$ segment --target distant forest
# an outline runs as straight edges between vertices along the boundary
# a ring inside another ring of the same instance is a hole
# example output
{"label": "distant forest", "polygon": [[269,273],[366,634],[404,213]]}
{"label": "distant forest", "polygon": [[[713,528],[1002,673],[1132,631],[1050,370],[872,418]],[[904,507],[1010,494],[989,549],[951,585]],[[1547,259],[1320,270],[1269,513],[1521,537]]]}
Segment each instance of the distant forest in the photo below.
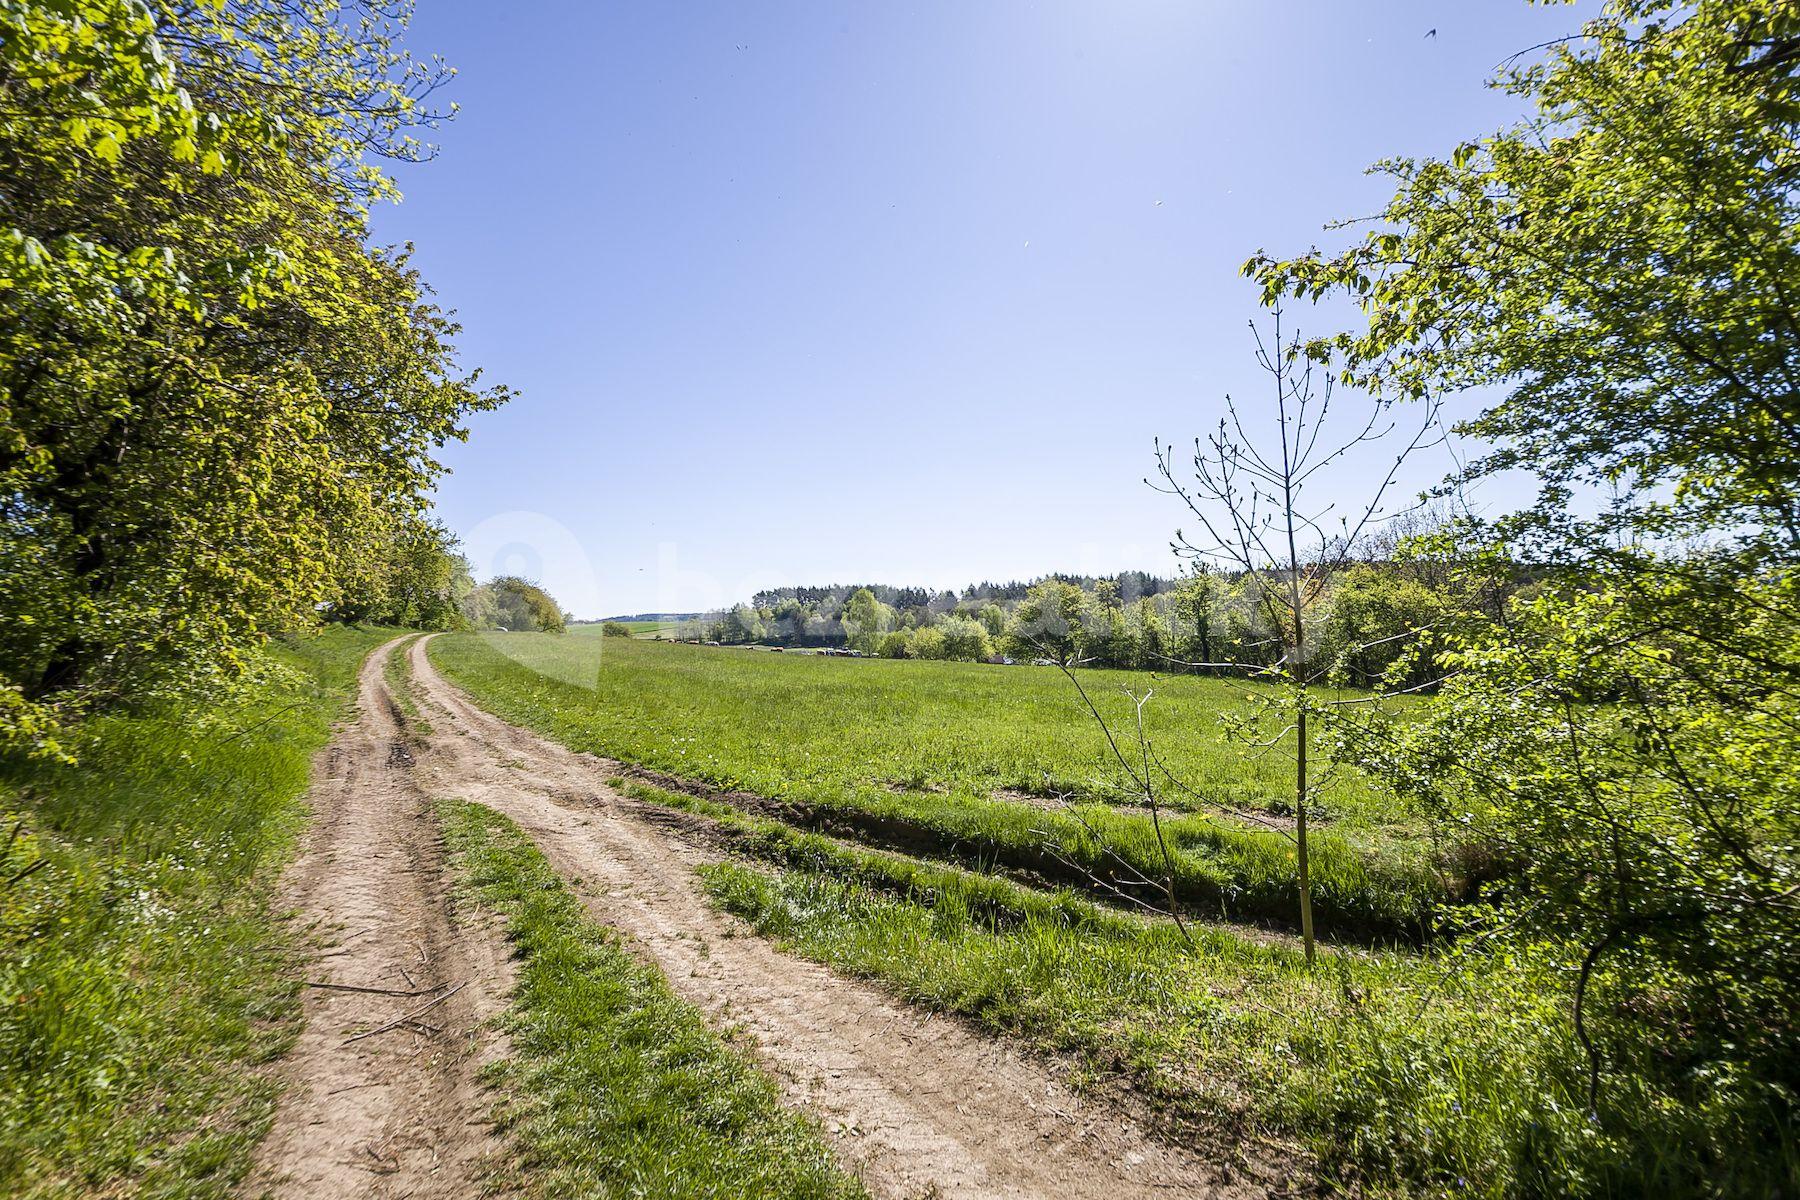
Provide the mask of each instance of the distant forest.
{"label": "distant forest", "polygon": [[[1264,584],[1250,577],[1197,569],[1183,577],[1161,577],[1137,570],[1106,576],[1054,574],[1027,581],[972,583],[961,592],[877,584],[777,587],[756,593],[749,602],[679,623],[680,640],[806,648],[841,648],[872,656],[995,662],[1048,660],[1102,667],[1210,672],[1272,666],[1281,655],[1279,598],[1265,593]],[[1447,563],[1428,554],[1400,554],[1393,543],[1365,561],[1349,562],[1333,574],[1321,603],[1319,654],[1334,656],[1339,673],[1346,682],[1367,683],[1407,660],[1445,617],[1482,600],[1457,594]],[[1523,584],[1530,572],[1514,568],[1515,585]]]}

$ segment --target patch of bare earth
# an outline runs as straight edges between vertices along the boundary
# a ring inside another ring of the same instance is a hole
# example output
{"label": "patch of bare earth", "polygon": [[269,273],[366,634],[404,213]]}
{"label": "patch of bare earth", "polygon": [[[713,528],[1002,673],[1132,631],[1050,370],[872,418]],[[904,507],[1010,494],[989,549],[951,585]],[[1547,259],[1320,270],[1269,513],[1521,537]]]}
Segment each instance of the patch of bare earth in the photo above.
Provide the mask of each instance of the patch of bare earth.
{"label": "patch of bare earth", "polygon": [[406,723],[384,684],[384,665],[396,642],[372,653],[359,674],[358,714],[314,764],[313,823],[304,851],[283,878],[279,903],[313,927],[318,949],[308,969],[303,1030],[294,1048],[276,1067],[284,1084],[283,1100],[244,1192],[283,1197],[478,1197],[483,1162],[500,1148],[487,1116],[492,1101],[477,1080],[478,1069],[502,1048],[490,1022],[510,991],[510,962],[501,932],[488,922],[454,922],[444,852],[422,788]]}
{"label": "patch of bare earth", "polygon": [[1060,1081],[1054,1066],[952,1020],[913,1009],[878,988],[782,953],[706,903],[692,869],[712,852],[680,837],[678,829],[632,817],[645,811],[614,794],[610,766],[505,723],[472,704],[433,670],[421,640],[410,648],[413,676],[435,731],[420,766],[434,791],[482,803],[513,818],[573,885],[595,918],[630,935],[680,994],[720,1024],[745,1031],[791,1102],[819,1115],[841,1158],[877,1197],[1211,1197],[1256,1197],[1278,1192],[1291,1166],[1231,1145],[1173,1146],[1110,1101],[1078,1095]]}

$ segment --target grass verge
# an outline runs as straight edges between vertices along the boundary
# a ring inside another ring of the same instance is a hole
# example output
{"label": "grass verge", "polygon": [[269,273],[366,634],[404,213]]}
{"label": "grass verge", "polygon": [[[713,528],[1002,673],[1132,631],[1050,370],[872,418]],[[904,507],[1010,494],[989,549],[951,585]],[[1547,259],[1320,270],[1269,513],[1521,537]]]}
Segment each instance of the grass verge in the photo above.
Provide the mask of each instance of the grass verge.
{"label": "grass verge", "polygon": [[277,1056],[290,1041],[297,1002],[285,936],[270,918],[271,887],[303,824],[311,754],[326,742],[368,651],[399,631],[336,627],[316,637],[273,644],[246,690],[232,702],[201,710],[157,711],[93,718],[76,733],[77,765],[0,761],[0,1153],[0,1194],[33,1197],[128,1193],[148,1197],[223,1197],[241,1177],[273,1111],[274,1085],[244,1066]]}
{"label": "grass verge", "polygon": [[530,1195],[600,1195],[669,1198],[758,1196],[851,1198],[865,1195],[857,1181],[839,1171],[813,1122],[781,1105],[775,1084],[710,1028],[701,1013],[675,997],[658,971],[635,958],[611,931],[585,917],[574,894],[514,823],[477,804],[445,799],[437,812],[468,893],[480,904],[502,914],[521,959],[516,999],[506,1019],[513,1055],[495,1068],[510,1098],[504,1121],[525,1147],[518,1182]]}

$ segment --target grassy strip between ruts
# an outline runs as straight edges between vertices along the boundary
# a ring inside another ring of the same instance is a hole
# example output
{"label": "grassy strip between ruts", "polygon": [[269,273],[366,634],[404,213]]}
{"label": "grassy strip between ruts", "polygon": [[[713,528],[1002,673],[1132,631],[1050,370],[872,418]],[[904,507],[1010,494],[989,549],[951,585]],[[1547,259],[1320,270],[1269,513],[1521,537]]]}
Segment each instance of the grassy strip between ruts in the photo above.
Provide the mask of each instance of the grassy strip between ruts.
{"label": "grassy strip between ruts", "polygon": [[635,798],[709,816],[734,848],[785,869],[769,872],[731,862],[701,869],[713,900],[791,950],[855,975],[881,980],[910,1000],[1075,1056],[1080,1070],[1097,1079],[1119,1075],[1182,1118],[1296,1135],[1312,1146],[1328,1176],[1373,1194],[1496,1196],[1641,1194],[1680,1176],[1671,1166],[1692,1149],[1691,1135],[1653,1094],[1630,1096],[1599,1123],[1584,1112],[1582,1070],[1566,1017],[1566,981],[1529,972],[1525,964],[1345,951],[1311,972],[1295,950],[1200,926],[1190,949],[1168,922],[1135,921],[1067,894],[1050,895],[993,878],[848,846],[695,797],[632,783]]}
{"label": "grassy strip between ruts", "polygon": [[482,805],[443,799],[436,809],[467,891],[479,904],[503,914],[521,960],[516,996],[506,1018],[513,1054],[494,1068],[507,1098],[502,1116],[523,1149],[515,1182],[532,1196],[607,1195],[643,1197],[863,1197],[861,1185],[838,1169],[815,1124],[781,1105],[775,1084],[746,1057],[710,1029],[701,1013],[676,997],[658,971],[633,956],[610,930],[584,916],[577,897],[514,823]]}
{"label": "grassy strip between ruts", "polygon": [[90,719],[76,734],[77,765],[0,762],[0,1161],[0,1194],[11,1196],[137,1195],[147,1197],[224,1196],[241,1177],[273,1111],[274,1083],[243,1066],[272,1058],[288,1045],[298,1007],[287,934],[270,919],[270,889],[304,822],[310,760],[353,691],[358,669],[370,649],[401,631],[334,627],[318,636],[272,644],[255,679],[232,701],[201,710],[158,710]]}
{"label": "grassy strip between ruts", "polygon": [[422,714],[414,695],[409,651],[413,642],[409,640],[390,653],[384,665],[384,675],[388,690],[407,726],[420,735],[432,734],[432,727]]}
{"label": "grassy strip between ruts", "polygon": [[[1145,813],[1093,803],[1068,811],[988,797],[978,785],[1021,782],[1024,767],[989,764],[1037,752],[1064,755],[1060,774],[1077,770],[1064,744],[1097,733],[1061,717],[1053,737],[1031,731],[1054,681],[1004,669],[942,663],[854,663],[643,644],[619,640],[599,658],[599,638],[554,638],[520,634],[491,643],[475,635],[450,635],[431,642],[432,661],[493,712],[567,744],[726,790],[741,789],[788,804],[798,818],[834,833],[962,863],[1079,887],[1097,878],[1150,895],[1138,878],[1161,879],[1164,864],[1152,822]],[[1164,819],[1177,891],[1185,903],[1208,915],[1291,924],[1298,909],[1294,847],[1282,833],[1208,815],[1180,814]],[[1388,841],[1353,842],[1326,829],[1310,843],[1314,912],[1322,930],[1335,936],[1417,940],[1447,889],[1425,855]],[[1183,680],[1196,720],[1231,694],[1213,681]],[[869,777],[921,772],[912,782],[939,786],[897,789]],[[1227,771],[1217,754],[1194,762],[1194,770]]]}

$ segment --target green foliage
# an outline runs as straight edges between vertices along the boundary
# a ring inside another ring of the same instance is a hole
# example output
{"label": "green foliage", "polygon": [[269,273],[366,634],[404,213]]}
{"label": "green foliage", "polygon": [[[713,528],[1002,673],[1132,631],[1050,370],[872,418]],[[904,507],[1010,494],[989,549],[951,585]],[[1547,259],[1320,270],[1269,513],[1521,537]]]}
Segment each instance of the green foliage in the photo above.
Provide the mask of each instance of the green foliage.
{"label": "green foliage", "polygon": [[895,620],[893,610],[876,599],[872,592],[865,588],[854,593],[845,604],[841,619],[848,647],[869,654],[875,653],[883,634],[893,627]]}
{"label": "green foliage", "polygon": [[446,800],[437,808],[451,848],[474,899],[506,917],[506,930],[521,957],[517,993],[505,1019],[513,1053],[498,1070],[515,1099],[505,1120],[524,1144],[525,1194],[534,1196],[619,1195],[677,1198],[735,1195],[854,1198],[865,1194],[853,1178],[838,1171],[815,1123],[784,1107],[775,1083],[713,1032],[705,1015],[674,996],[658,969],[643,963],[608,929],[586,918],[575,895],[515,824],[478,804]]}
{"label": "green foliage", "polygon": [[[1491,582],[1527,567],[1534,587],[1455,614],[1436,666],[1453,672],[1440,697],[1365,746],[1364,765],[1428,809],[1464,822],[1503,875],[1475,944],[1556,973],[1576,1025],[1583,1107],[1602,1138],[1642,1126],[1647,1093],[1683,1149],[1629,1191],[1780,1193],[1793,1189],[1800,925],[1796,682],[1800,681],[1800,451],[1793,379],[1800,376],[1800,228],[1792,179],[1800,154],[1800,8],[1772,0],[1614,0],[1575,37],[1499,77],[1498,86],[1536,106],[1529,121],[1435,159],[1384,163],[1399,188],[1376,224],[1347,251],[1247,263],[1269,297],[1347,294],[1362,304],[1367,326],[1329,339],[1355,380],[1397,399],[1498,384],[1506,394],[1462,427],[1496,447],[1468,476],[1525,467],[1542,481],[1534,509],[1443,541],[1469,568],[1468,594],[1504,595]],[[1591,517],[1570,502],[1585,488],[1611,494]],[[1787,1155],[1785,1178],[1754,1152]]]}
{"label": "green foliage", "polygon": [[767,627],[760,614],[748,605],[740,604],[729,611],[719,624],[715,640],[731,643],[742,643],[756,641],[766,636]]}
{"label": "green foliage", "polygon": [[609,637],[618,637],[622,638],[631,637],[633,632],[630,626],[624,623],[616,621],[608,621],[603,623],[601,628],[602,636]]}
{"label": "green foliage", "polygon": [[883,635],[877,647],[877,653],[881,658],[898,659],[913,657],[911,653],[912,630],[896,630]]}
{"label": "green foliage", "polygon": [[952,614],[943,618],[933,627],[941,638],[942,658],[967,661],[983,661],[993,653],[989,636],[985,627],[973,619]]}
{"label": "green foliage", "polygon": [[1011,654],[1028,659],[1043,657],[1065,664],[1079,661],[1090,643],[1088,628],[1082,618],[1087,599],[1078,585],[1054,579],[1036,585],[1014,613],[1006,635]]}
{"label": "green foliage", "polygon": [[1800,254],[1792,178],[1800,153],[1800,13],[1783,0],[1614,0],[1576,37],[1501,75],[1496,86],[1537,108],[1525,124],[1460,146],[1446,159],[1393,159],[1377,168],[1399,184],[1381,218],[1348,250],[1281,261],[1260,254],[1245,265],[1271,299],[1338,292],[1361,303],[1368,326],[1333,338],[1356,382],[1396,396],[1420,396],[1507,380],[1508,395],[1464,428],[1500,446],[1473,474],[1523,467],[1546,481],[1544,514],[1560,510],[1570,486],[1599,484],[1618,498],[1602,520],[1613,529],[1745,529],[1792,545],[1800,528],[1800,453],[1792,384]]}
{"label": "green foliage", "polygon": [[1390,564],[1357,564],[1333,581],[1328,604],[1313,633],[1318,655],[1348,683],[1367,688],[1383,680],[1397,662],[1406,664],[1399,677],[1393,681],[1403,686],[1420,686],[1437,677],[1430,655],[1419,652],[1429,641],[1433,627],[1444,625],[1461,610],[1450,597]]}
{"label": "green foliage", "polygon": [[456,552],[457,539],[447,528],[435,521],[408,522],[383,551],[369,557],[364,578],[346,586],[346,596],[328,610],[331,620],[433,630],[465,627],[464,605],[475,588],[467,560]]}
{"label": "green foliage", "polygon": [[553,633],[563,633],[566,627],[562,609],[551,596],[535,583],[515,576],[502,576],[472,590],[462,604],[462,616],[472,628]]}
{"label": "green foliage", "polygon": [[253,684],[231,705],[94,717],[70,737],[79,765],[13,756],[0,762],[0,1103],[0,1191],[13,1196],[91,1195],[229,1196],[274,1108],[273,1081],[248,1069],[280,1052],[297,1009],[284,935],[268,910],[271,886],[303,820],[310,761],[350,693],[363,656],[394,631],[333,629],[318,637],[278,645],[252,662]]}
{"label": "green foliage", "polygon": [[941,660],[947,657],[945,638],[942,632],[935,626],[924,626],[910,631],[907,646],[907,657],[925,660]]}
{"label": "green foliage", "polygon": [[405,257],[366,246],[366,204],[393,191],[375,162],[420,152],[408,131],[436,117],[420,103],[444,70],[416,63],[400,44],[405,8],[297,0],[235,0],[197,5],[6,0],[0,52],[0,157],[8,182],[0,227],[0,609],[9,615],[0,639],[0,741],[40,744],[48,721],[95,704],[137,699],[241,673],[264,634],[309,625],[411,529],[438,468],[432,456],[468,412],[503,400],[455,370],[450,343],[455,327],[432,306]]}
{"label": "green foliage", "polygon": [[[1792,754],[1800,713],[1787,681],[1800,676],[1800,574],[1749,580],[1705,573],[1706,560],[1689,560],[1653,574],[1547,589],[1511,604],[1502,621],[1469,625],[1452,634],[1440,661],[1451,673],[1440,701],[1398,725],[1365,756],[1368,765],[1448,820],[1463,823],[1492,856],[1511,865],[1486,924],[1558,965],[1571,979],[1595,1106],[1616,1120],[1615,1093],[1644,1076],[1660,1079],[1696,1121],[1725,1126],[1746,1143],[1783,1136],[1800,1070],[1800,912],[1792,902],[1800,880],[1800,771]],[[1721,1164],[1740,1151],[1727,1143],[1707,1146]]]}

